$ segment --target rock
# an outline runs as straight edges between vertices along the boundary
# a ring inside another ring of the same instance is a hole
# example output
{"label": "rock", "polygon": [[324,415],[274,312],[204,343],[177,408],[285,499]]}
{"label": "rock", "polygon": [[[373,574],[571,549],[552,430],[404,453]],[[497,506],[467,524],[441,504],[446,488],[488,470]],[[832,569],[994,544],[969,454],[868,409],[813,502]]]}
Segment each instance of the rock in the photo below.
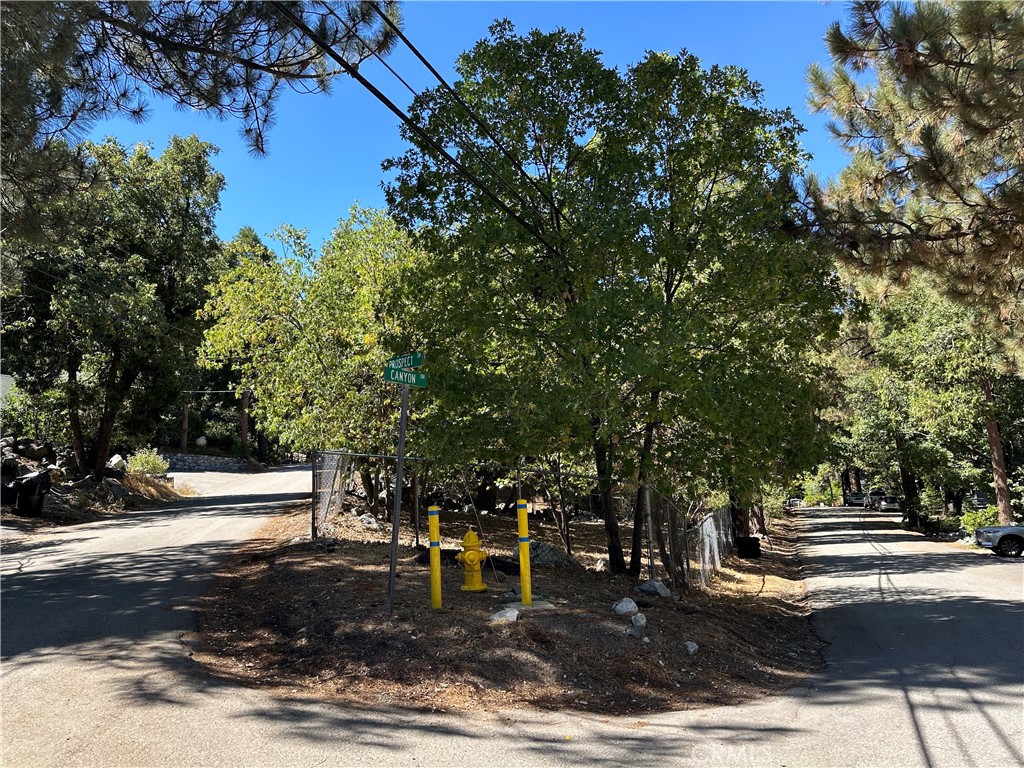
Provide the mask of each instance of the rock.
{"label": "rock", "polygon": [[[561,549],[544,542],[530,541],[530,561],[531,567],[573,568],[583,570],[583,566],[574,558],[567,554]],[[513,561],[517,563],[519,558],[518,546],[513,552]]]}
{"label": "rock", "polygon": [[600,572],[607,572],[609,569],[609,562],[607,558],[599,558],[594,568],[595,571]]}
{"label": "rock", "polygon": [[126,468],[127,464],[123,457],[119,454],[115,454],[106,464],[107,468],[123,471]]}
{"label": "rock", "polygon": [[46,444],[43,444],[33,441],[26,444],[22,450],[22,454],[28,458],[38,461],[43,459],[52,453],[52,447]]}
{"label": "rock", "polygon": [[615,614],[620,616],[631,617],[639,613],[639,609],[637,605],[632,599],[627,597],[620,600],[612,605],[612,610]]}
{"label": "rock", "polygon": [[102,482],[114,495],[123,498],[129,496],[130,492],[117,480],[109,477],[105,477]]}
{"label": "rock", "polygon": [[366,513],[359,518],[360,521],[367,530],[379,531],[383,530],[383,526],[371,513]]}
{"label": "rock", "polygon": [[0,439],[0,448],[12,448],[16,442],[16,438],[12,436],[7,436]]}
{"label": "rock", "polygon": [[206,436],[199,436],[195,441],[195,446],[202,448],[206,447],[208,443]]}
{"label": "rock", "polygon": [[644,635],[643,631],[639,628],[631,625],[626,631],[627,635],[636,639],[643,639]]}
{"label": "rock", "polygon": [[685,650],[691,655],[695,654],[699,649],[698,643],[691,641],[685,641],[684,646]]}
{"label": "rock", "polygon": [[631,617],[631,621],[632,625],[640,629],[646,628],[648,622],[644,613],[637,613]]}
{"label": "rock", "polygon": [[501,610],[492,615],[489,619],[489,623],[512,623],[517,621],[520,611],[515,608],[508,607]]}
{"label": "rock", "polygon": [[641,593],[653,595],[664,598],[671,597],[671,590],[658,580],[649,580],[642,583],[636,587],[636,591]]}

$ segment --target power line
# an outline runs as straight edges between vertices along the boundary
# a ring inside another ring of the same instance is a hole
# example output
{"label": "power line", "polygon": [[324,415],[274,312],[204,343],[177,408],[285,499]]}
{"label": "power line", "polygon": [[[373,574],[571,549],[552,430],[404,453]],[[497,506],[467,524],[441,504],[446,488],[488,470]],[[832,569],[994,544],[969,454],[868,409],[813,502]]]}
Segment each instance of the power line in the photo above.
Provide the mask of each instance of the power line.
{"label": "power line", "polygon": [[452,165],[469,181],[496,205],[550,251],[557,252],[541,233],[514,211],[445,149],[404,112],[363,76],[303,21],[283,2],[272,0],[269,4],[309,37],[322,51],[338,64],[354,79],[390,110],[419,137]]}
{"label": "power line", "polygon": [[554,200],[543,189],[524,169],[521,161],[507,149],[482,118],[470,108],[462,98],[437,70],[404,34],[400,28],[379,8],[375,0],[370,2],[370,6],[392,31],[428,69],[448,93],[464,110],[494,143],[499,150],[513,165],[520,174],[544,199],[551,206],[553,211],[571,227],[572,223],[565,215]]}
{"label": "power line", "polygon": [[[542,228],[544,215],[515,187],[494,166],[474,144],[471,139],[467,141],[469,149],[487,168],[517,199],[523,207],[533,212]],[[326,10],[352,35],[415,97],[419,95],[415,89],[377,52],[371,49],[370,45],[359,35],[358,31],[345,22],[334,9],[324,3]],[[517,161],[492,137],[495,143],[505,156],[528,181],[543,195],[543,191],[536,187],[531,177],[522,169]],[[473,113],[465,103],[449,88],[449,90],[465,111],[490,135],[489,130],[479,117]],[[372,3],[371,8],[382,17],[393,30],[398,30],[398,26]],[[437,73],[399,31],[401,38],[432,72]],[[435,113],[444,126],[455,134],[456,130],[452,125]]]}

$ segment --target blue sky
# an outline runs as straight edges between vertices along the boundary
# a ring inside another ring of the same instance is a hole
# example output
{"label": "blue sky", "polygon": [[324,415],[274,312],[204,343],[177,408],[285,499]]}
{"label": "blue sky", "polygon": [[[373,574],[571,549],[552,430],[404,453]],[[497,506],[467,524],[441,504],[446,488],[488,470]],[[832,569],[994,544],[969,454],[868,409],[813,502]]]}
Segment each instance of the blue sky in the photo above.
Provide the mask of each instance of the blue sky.
{"label": "blue sky", "polygon": [[[606,64],[623,69],[640,59],[647,50],[695,53],[705,64],[740,65],[765,88],[765,103],[772,108],[791,107],[807,129],[803,144],[815,156],[810,168],[825,178],[841,169],[845,159],[825,131],[825,117],[807,113],[805,75],[811,62],[828,63],[823,36],[830,22],[844,19],[846,3],[796,2],[498,2],[441,2],[414,0],[404,5],[406,35],[450,82],[456,56],[484,37],[494,18],[510,18],[519,30],[583,29],[589,46],[602,52]],[[245,224],[264,235],[283,223],[309,229],[311,243],[318,246],[354,202],[383,207],[381,160],[404,151],[396,117],[352,79],[338,79],[330,95],[303,95],[286,92],[278,103],[276,123],[269,132],[267,157],[251,157],[235,122],[215,120],[201,113],[179,110],[162,98],[152,97],[152,117],[141,125],[115,119],[96,125],[91,137],[114,136],[124,144],[150,143],[159,153],[171,135],[195,134],[221,148],[213,163],[228,180],[217,222],[219,235],[228,240]],[[404,109],[413,97],[377,61],[368,61],[359,70]],[[387,60],[416,89],[431,87],[436,82],[402,45]]]}

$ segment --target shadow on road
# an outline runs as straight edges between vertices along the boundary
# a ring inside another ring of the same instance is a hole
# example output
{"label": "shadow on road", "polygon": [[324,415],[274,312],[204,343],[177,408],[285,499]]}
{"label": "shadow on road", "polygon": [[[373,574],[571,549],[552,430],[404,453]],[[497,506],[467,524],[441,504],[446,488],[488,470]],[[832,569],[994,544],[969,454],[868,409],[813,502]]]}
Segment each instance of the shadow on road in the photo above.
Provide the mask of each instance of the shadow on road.
{"label": "shadow on road", "polygon": [[[0,614],[0,656],[5,662],[30,653],[35,661],[44,659],[39,649],[59,649],[102,640],[104,650],[119,642],[140,642],[159,633],[182,628],[183,620],[173,612],[188,607],[188,602],[212,581],[212,572],[216,565],[236,550],[238,543],[231,541],[215,541],[189,546],[172,546],[136,553],[92,553],[77,563],[70,558],[55,557],[52,567],[10,570],[3,578]],[[22,561],[22,568],[47,545],[4,554],[8,567]],[[63,539],[52,543],[63,545],[77,540]]]}

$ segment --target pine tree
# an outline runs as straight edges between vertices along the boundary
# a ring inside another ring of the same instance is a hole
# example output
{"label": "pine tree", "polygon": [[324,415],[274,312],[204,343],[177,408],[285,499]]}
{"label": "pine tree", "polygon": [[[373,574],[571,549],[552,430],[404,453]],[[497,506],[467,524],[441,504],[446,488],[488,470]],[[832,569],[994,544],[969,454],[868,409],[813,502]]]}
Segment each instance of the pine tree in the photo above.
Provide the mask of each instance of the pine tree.
{"label": "pine tree", "polygon": [[[268,3],[185,0],[166,2],[131,2],[104,0],[97,2],[5,2],[0,10],[2,115],[0,141],[2,156],[2,208],[7,236],[36,235],[45,227],[42,200],[90,181],[77,142],[95,121],[119,113],[142,121],[147,115],[147,95],[158,93],[183,106],[240,121],[242,134],[255,154],[266,152],[266,133],[274,118],[274,103],[283,82],[302,92],[327,91],[338,70],[321,51]],[[390,27],[383,25],[369,2],[325,2],[316,4],[290,3],[293,11],[353,64],[390,49],[396,38]],[[389,18],[398,19],[396,2],[383,2],[380,7]]]}
{"label": "pine tree", "polygon": [[861,1],[853,4],[847,29],[835,23],[825,36],[835,66],[829,72],[815,65],[809,72],[812,108],[832,114],[830,129],[852,156],[849,166],[823,190],[812,178],[808,188],[822,227],[840,244],[840,259],[862,270],[905,280],[917,268],[930,272],[945,295],[981,310],[987,322],[1019,352],[1024,345],[1024,256],[1024,188],[1021,177],[1024,141],[1024,4],[1013,2],[968,3],[924,2],[908,5]]}

